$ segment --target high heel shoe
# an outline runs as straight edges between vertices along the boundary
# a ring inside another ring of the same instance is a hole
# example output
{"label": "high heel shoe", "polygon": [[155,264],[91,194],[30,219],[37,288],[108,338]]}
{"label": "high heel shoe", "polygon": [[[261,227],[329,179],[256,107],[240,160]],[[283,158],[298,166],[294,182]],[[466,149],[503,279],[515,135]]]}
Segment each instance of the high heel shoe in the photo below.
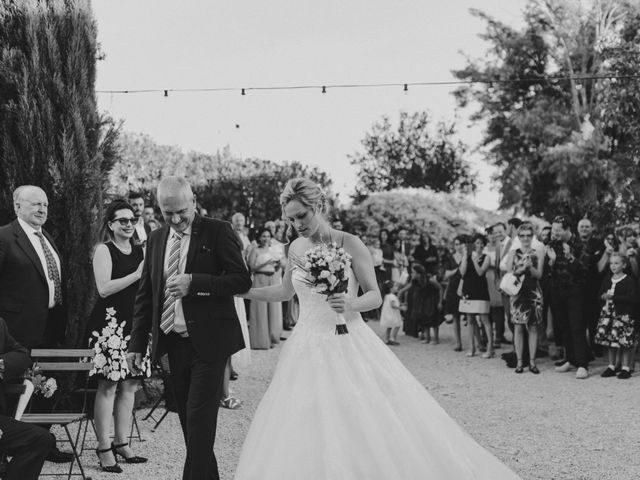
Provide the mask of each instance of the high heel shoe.
{"label": "high heel shoe", "polygon": [[117,460],[118,454],[124,459],[125,463],[134,464],[138,464],[147,462],[148,458],[137,456],[125,457],[122,453],[118,452],[118,449],[129,445],[128,443],[116,444],[112,443],[111,448]]}
{"label": "high heel shoe", "polygon": [[113,450],[112,448],[102,449],[97,449],[95,450],[98,457],[100,467],[101,467],[102,471],[110,473],[121,473],[123,472],[122,468],[118,465],[117,460],[115,453],[114,454],[114,458],[116,459],[116,463],[113,465],[106,466],[102,464],[100,457],[100,453],[105,453],[109,452]]}
{"label": "high heel shoe", "polygon": [[539,374],[540,372],[536,365],[531,365],[530,363],[529,368],[530,372],[534,374]]}

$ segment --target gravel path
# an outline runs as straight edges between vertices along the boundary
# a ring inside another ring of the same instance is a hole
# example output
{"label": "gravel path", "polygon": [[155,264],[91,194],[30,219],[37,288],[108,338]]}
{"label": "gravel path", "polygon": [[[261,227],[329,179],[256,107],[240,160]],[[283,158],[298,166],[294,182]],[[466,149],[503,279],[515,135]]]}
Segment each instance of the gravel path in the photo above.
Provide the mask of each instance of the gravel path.
{"label": "gravel path", "polygon": [[[585,381],[576,380],[571,373],[556,374],[549,358],[538,361],[541,374],[536,376],[528,372],[518,376],[498,358],[486,360],[479,357],[469,358],[452,350],[452,339],[449,325],[443,325],[440,345],[425,345],[410,337],[400,336],[401,345],[393,348],[400,359],[446,410],[482,445],[491,451],[526,480],[620,480],[640,478],[640,410],[637,406],[640,399],[640,374],[625,382],[615,378],[603,379],[598,374],[605,368],[601,359],[592,366],[592,377]],[[231,480],[251,418],[270,381],[280,348],[267,351],[252,351],[252,365],[232,385],[236,396],[244,401],[243,407],[237,411],[220,410],[216,449],[222,480]],[[83,460],[87,473],[94,479],[134,478],[141,480],[171,480],[181,478],[184,449],[177,416],[171,412],[155,433],[151,431],[152,421],[140,421],[144,442],[133,441],[136,453],[151,458],[146,465],[124,465],[125,473],[120,476],[99,472],[94,452],[84,451]],[[93,437],[87,438],[88,448],[95,448]],[[377,322],[369,322],[375,332],[380,330]],[[137,414],[140,420],[148,410],[142,410]],[[287,462],[286,452],[282,452],[282,461]]]}

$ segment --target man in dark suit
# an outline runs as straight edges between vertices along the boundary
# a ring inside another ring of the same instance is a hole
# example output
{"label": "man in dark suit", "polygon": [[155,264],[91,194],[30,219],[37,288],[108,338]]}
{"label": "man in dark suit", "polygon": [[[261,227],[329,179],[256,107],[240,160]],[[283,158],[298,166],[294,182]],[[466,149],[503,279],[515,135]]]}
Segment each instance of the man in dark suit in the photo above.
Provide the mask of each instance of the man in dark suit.
{"label": "man in dark suit", "polygon": [[156,361],[163,353],[168,353],[172,384],[178,407],[178,413],[185,438],[187,453],[183,476],[185,480],[219,479],[217,464],[213,451],[220,395],[226,361],[233,353],[245,347],[232,295],[247,291],[252,283],[243,259],[240,241],[229,223],[195,215],[196,201],[189,184],[181,177],[169,177],[162,180],[158,186],[157,197],[166,225],[150,235],[134,311],[132,332],[127,360],[133,372],[139,370],[150,332],[152,337],[152,360]]}
{"label": "man in dark suit", "polygon": [[137,224],[134,226],[135,230],[134,231],[133,239],[136,244],[145,245],[149,236],[151,229],[143,215],[144,214],[145,206],[144,199],[141,193],[135,192],[131,192],[129,195],[129,203],[133,209],[134,215],[138,220]]}
{"label": "man in dark suit", "polygon": [[[37,348],[55,348],[61,344],[65,336],[65,317],[63,303],[61,257],[50,235],[42,228],[47,219],[48,209],[48,199],[44,191],[37,186],[23,185],[15,190],[13,198],[17,219],[8,225],[0,227],[0,316],[5,319],[10,333],[19,343],[28,349]],[[59,463],[69,462],[74,458],[71,452],[61,452],[55,447],[47,459]],[[43,399],[35,408],[39,411],[50,412],[54,403],[48,399]]]}
{"label": "man in dark suit", "polygon": [[0,452],[9,455],[12,459],[8,464],[3,477],[6,480],[37,480],[40,473],[46,457],[55,445],[55,440],[52,434],[46,430],[38,426],[18,421],[8,415],[4,394],[6,383],[21,376],[32,364],[28,350],[21,345],[10,335],[4,320],[0,317]]}

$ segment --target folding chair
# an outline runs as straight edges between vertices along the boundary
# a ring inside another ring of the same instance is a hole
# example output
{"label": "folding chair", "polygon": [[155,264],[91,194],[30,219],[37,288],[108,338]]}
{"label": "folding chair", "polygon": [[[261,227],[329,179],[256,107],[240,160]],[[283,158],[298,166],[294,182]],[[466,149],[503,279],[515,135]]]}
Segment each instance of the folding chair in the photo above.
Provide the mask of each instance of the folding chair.
{"label": "folding chair", "polygon": [[[145,421],[151,418],[155,423],[154,427],[150,430],[155,433],[155,431],[166,417],[170,411],[174,411],[172,405],[174,401],[171,391],[170,380],[170,370],[168,358],[166,354],[162,356],[154,367],[157,372],[163,381],[164,390],[162,394],[158,399],[149,412],[143,419]],[[165,406],[165,410],[158,420],[152,415],[164,400]]]}
{"label": "folding chair", "polygon": [[[86,420],[88,416],[84,412],[86,405],[83,405],[83,412],[79,413],[28,413],[22,415],[21,421],[28,423],[47,425],[61,425],[66,433],[67,439],[71,446],[74,456],[69,468],[69,472],[65,474],[69,480],[72,476],[81,476],[83,480],[91,480],[85,475],[77,447],[82,427],[82,422]],[[32,349],[31,356],[34,360],[34,367],[43,372],[64,371],[71,371],[88,372],[93,366],[91,360],[94,354],[93,349]],[[78,422],[78,428],[74,438],[68,425]],[[67,358],[69,361],[47,361],[52,358]],[[42,474],[40,476],[58,476],[63,475],[58,473]],[[77,462],[80,473],[73,472],[75,462]]]}

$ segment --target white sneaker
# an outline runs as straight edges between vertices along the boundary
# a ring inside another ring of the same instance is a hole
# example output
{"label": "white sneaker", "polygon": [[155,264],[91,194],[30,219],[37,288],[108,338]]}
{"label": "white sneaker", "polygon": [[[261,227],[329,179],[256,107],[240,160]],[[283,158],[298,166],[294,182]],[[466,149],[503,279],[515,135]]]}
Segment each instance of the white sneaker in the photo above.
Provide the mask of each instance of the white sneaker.
{"label": "white sneaker", "polygon": [[563,365],[556,367],[555,366],[555,371],[558,372],[562,373],[571,371],[573,368],[573,367],[569,362],[565,362]]}
{"label": "white sneaker", "polygon": [[583,367],[579,367],[577,370],[576,375],[576,379],[585,379],[589,377],[589,373],[587,369]]}

